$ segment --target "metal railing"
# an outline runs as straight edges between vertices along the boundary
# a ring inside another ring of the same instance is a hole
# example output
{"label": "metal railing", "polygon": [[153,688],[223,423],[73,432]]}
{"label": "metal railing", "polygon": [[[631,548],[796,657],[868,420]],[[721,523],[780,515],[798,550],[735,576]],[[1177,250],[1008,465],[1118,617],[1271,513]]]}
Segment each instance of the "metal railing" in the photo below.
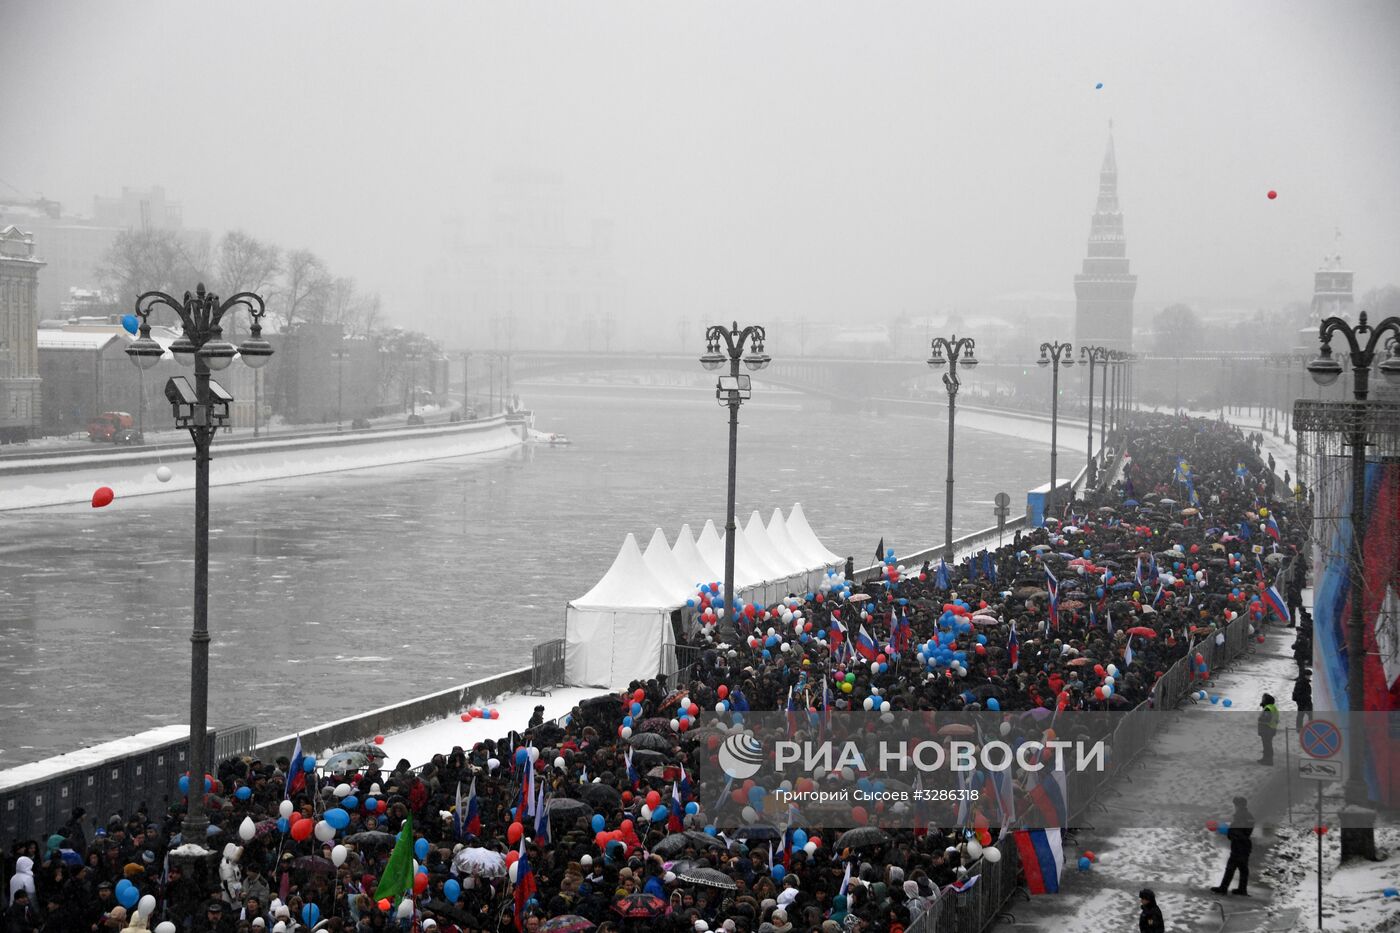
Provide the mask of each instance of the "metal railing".
{"label": "metal railing", "polygon": [[257,745],[257,725],[245,723],[217,730],[214,742],[215,749],[213,762],[214,766],[230,757],[241,756],[252,752]]}
{"label": "metal railing", "polygon": [[534,645],[532,656],[531,680],[530,687],[523,692],[535,695],[549,694],[549,688],[563,684],[565,675],[565,640],[561,638]]}

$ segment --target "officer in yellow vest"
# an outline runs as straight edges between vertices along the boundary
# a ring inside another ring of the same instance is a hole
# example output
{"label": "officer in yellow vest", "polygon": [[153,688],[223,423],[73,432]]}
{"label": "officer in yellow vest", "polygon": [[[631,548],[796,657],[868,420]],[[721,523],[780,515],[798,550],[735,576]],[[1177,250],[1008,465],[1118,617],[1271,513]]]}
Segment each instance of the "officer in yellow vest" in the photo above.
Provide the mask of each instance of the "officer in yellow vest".
{"label": "officer in yellow vest", "polygon": [[1257,722],[1257,730],[1262,742],[1262,756],[1258,763],[1272,766],[1274,749],[1273,745],[1280,721],[1280,715],[1273,695],[1266,693],[1261,700],[1261,710]]}

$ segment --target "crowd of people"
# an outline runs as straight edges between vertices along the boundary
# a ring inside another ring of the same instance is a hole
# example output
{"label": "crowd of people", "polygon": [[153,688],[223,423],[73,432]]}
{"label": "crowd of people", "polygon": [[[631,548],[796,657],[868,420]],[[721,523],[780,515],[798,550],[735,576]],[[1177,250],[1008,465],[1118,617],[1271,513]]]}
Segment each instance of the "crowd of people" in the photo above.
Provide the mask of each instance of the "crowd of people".
{"label": "crowd of people", "polygon": [[[1138,415],[1114,483],[1062,507],[1061,517],[955,567],[887,565],[854,594],[848,586],[825,587],[739,620],[739,639],[724,643],[712,624],[695,636],[701,656],[672,683],[662,676],[580,706],[558,723],[534,719],[525,732],[443,752],[418,769],[404,759],[391,768],[367,749],[367,766],[341,771],[246,756],[219,762],[206,796],[212,823],[208,840],[181,839],[182,797],[164,810],[142,808],[93,823],[80,808],[47,838],[17,844],[5,864],[9,887],[3,933],[152,929],[169,922],[181,933],[328,930],[718,930],[752,933],[905,930],[964,885],[998,830],[977,810],[974,825],[889,830],[874,845],[842,846],[840,831],[761,825],[720,833],[689,780],[715,761],[715,730],[700,727],[696,710],[925,710],[1128,710],[1150,700],[1156,679],[1236,615],[1294,625],[1293,585],[1306,580],[1307,503],[1275,495],[1276,482],[1253,441],[1228,424],[1168,415]],[[993,620],[967,638],[957,664],[939,666],[922,647],[936,639],[952,598]],[[192,878],[170,851],[199,841],[223,856]],[[403,845],[415,850],[411,887],[384,892]],[[332,809],[349,815],[329,839],[296,827],[307,820],[319,829]],[[1162,929],[1154,897],[1143,891],[1144,928]],[[1264,591],[1278,580],[1291,589],[1281,614]],[[874,661],[853,646],[865,631],[878,642]],[[1107,664],[1119,672],[1108,692],[1102,689]],[[154,912],[134,907],[147,893],[156,899]],[[537,796],[521,793],[531,770]],[[550,818],[533,815],[543,799]]]}

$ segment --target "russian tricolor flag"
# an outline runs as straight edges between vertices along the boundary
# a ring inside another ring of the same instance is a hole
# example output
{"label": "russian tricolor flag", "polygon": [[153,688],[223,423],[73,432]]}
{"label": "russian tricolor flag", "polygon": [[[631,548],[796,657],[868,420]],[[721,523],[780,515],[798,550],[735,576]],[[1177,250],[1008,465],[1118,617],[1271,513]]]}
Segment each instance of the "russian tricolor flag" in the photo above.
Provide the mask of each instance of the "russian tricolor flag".
{"label": "russian tricolor flag", "polygon": [[1007,644],[1008,655],[1010,662],[1010,670],[1014,670],[1018,669],[1019,663],[1019,643],[1015,623],[1013,622]]}
{"label": "russian tricolor flag", "polygon": [[1060,829],[1019,830],[1013,833],[1029,893],[1033,895],[1058,892],[1060,879],[1064,866],[1064,859]]}
{"label": "russian tricolor flag", "polygon": [[1276,541],[1280,540],[1280,529],[1272,514],[1269,515],[1265,524],[1265,531]]}
{"label": "russian tricolor flag", "polygon": [[1063,827],[1068,823],[1066,779],[1064,771],[1054,770],[1043,773],[1029,794],[1029,799],[1033,806],[1039,811],[1041,820],[1050,826]]}
{"label": "russian tricolor flag", "polygon": [[1290,616],[1286,603],[1276,586],[1270,586],[1263,589],[1261,596],[1266,607],[1276,613],[1281,620],[1287,622]]}
{"label": "russian tricolor flag", "polygon": [[856,638],[854,646],[857,653],[868,661],[874,661],[878,653],[877,646],[873,639],[868,633],[862,623]]}

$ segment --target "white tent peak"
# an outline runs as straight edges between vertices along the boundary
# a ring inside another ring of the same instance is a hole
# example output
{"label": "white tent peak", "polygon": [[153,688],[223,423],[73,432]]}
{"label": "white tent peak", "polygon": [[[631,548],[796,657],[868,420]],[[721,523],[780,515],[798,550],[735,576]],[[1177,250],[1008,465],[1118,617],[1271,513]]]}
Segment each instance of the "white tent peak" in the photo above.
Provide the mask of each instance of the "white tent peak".
{"label": "white tent peak", "polygon": [[758,551],[779,576],[788,577],[802,573],[809,569],[806,561],[800,559],[787,548],[779,547],[769,534],[758,511],[754,511],[745,527],[744,532],[752,547]]}
{"label": "white tent peak", "polygon": [[842,559],[825,548],[810,526],[800,503],[796,503],[791,509],[786,520],[786,529],[791,540],[808,561],[816,565],[837,565],[842,563]]}
{"label": "white tent peak", "polygon": [[612,565],[596,585],[585,595],[573,601],[572,605],[592,607],[626,608],[641,607],[654,608],[673,607],[678,604],[677,594],[668,592],[666,586],[656,579],[645,562],[634,535],[628,533]]}
{"label": "white tent peak", "polygon": [[701,584],[718,581],[723,570],[716,571],[699,551],[689,525],[683,524],[677,536],[672,552],[680,569],[686,574],[694,590]]}
{"label": "white tent peak", "polygon": [[657,582],[664,586],[680,602],[684,602],[694,591],[693,583],[688,579],[689,575],[676,560],[661,528],[656,528],[643,556],[643,561]]}

